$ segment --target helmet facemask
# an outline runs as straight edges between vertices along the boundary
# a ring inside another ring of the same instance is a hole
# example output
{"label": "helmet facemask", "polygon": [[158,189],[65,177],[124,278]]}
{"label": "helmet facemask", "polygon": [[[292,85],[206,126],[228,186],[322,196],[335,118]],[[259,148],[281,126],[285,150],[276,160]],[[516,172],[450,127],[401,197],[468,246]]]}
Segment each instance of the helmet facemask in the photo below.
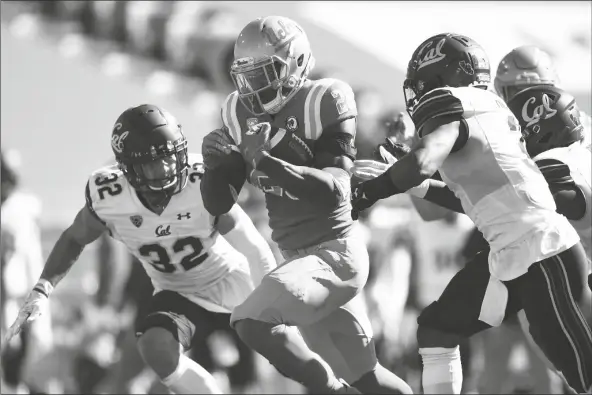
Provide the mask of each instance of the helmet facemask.
{"label": "helmet facemask", "polygon": [[120,168],[134,189],[141,193],[163,193],[167,198],[178,193],[187,185],[188,168],[187,143],[186,139],[183,137],[174,142],[168,141],[166,146],[157,148],[152,145],[150,154],[139,158],[118,158],[118,163]]}
{"label": "helmet facemask", "polygon": [[[290,66],[289,62],[296,63],[292,69],[300,68],[304,62],[309,63],[310,58],[305,60],[303,54],[297,59],[290,58],[286,61],[275,55],[262,58],[256,62],[240,59],[234,62],[231,71],[231,77],[238,91],[240,100],[253,115],[261,115],[266,113],[273,114],[277,113],[300,88],[306,79],[310,66],[304,69],[300,76],[289,74]],[[242,63],[247,63],[243,67]]]}
{"label": "helmet facemask", "polygon": [[286,18],[274,17],[267,17],[252,22],[244,28],[236,42],[234,53],[235,58],[230,71],[231,78],[237,90],[242,103],[248,111],[254,115],[277,114],[304,84],[314,65],[314,61],[308,40],[303,30],[296,24]]}

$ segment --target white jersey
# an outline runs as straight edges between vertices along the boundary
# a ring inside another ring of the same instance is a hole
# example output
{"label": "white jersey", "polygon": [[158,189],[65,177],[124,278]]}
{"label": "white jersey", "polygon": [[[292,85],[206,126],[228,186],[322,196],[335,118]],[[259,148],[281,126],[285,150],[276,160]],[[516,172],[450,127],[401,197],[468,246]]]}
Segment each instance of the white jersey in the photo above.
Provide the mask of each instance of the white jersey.
{"label": "white jersey", "polygon": [[167,290],[190,294],[212,286],[236,269],[244,270],[246,263],[244,256],[233,249],[227,241],[215,230],[215,218],[206,211],[202,202],[200,190],[200,177],[203,171],[202,155],[190,154],[189,159],[190,170],[187,185],[181,192],[173,196],[162,214],[158,215],[146,208],[139,199],[136,192],[116,165],[104,166],[91,174],[87,188],[87,203],[106,226],[113,238],[123,243],[142,263],[156,290]]}
{"label": "white jersey", "polygon": [[578,220],[569,220],[580,236],[580,240],[586,251],[588,260],[591,260],[592,242],[592,218],[591,214],[592,210],[591,184],[592,162],[592,153],[579,142],[566,147],[556,148],[543,152],[533,159],[541,166],[542,161],[547,160],[551,160],[550,165],[559,165],[564,164],[568,166],[571,177],[576,186],[581,190],[586,200],[586,211],[584,217]]}
{"label": "white jersey", "polygon": [[468,132],[464,146],[447,157],[440,170],[441,177],[460,200],[465,212],[483,234],[490,246],[489,264],[492,275],[501,280],[510,280],[525,274],[532,264],[566,250],[578,242],[579,236],[565,217],[557,213],[553,197],[543,176],[521,142],[520,128],[517,120],[501,99],[493,93],[473,87],[436,89],[424,95],[414,109],[413,117],[421,137],[423,122],[432,117],[456,114],[461,115]]}

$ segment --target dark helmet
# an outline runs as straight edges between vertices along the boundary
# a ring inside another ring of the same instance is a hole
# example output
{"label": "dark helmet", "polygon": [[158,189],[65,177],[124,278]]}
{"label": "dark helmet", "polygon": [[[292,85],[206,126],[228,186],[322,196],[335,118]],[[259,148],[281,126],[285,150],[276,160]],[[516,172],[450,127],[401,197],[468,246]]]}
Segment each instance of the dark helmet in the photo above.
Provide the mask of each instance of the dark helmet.
{"label": "dark helmet", "polygon": [[582,139],[583,135],[583,126],[580,121],[580,113],[574,97],[568,93],[556,87],[549,85],[539,85],[521,91],[513,96],[507,104],[520,123],[522,135],[529,155],[533,157],[540,153],[554,148],[567,146]]}
{"label": "dark helmet", "polygon": [[483,48],[473,40],[465,36],[451,33],[435,35],[423,42],[414,52],[408,65],[406,79],[404,83],[404,92],[407,110],[411,114],[415,105],[422,96],[433,89],[444,87],[465,87],[472,86],[481,87],[486,89],[491,80],[489,60]]}
{"label": "dark helmet", "polygon": [[167,111],[154,105],[145,104],[128,109],[119,116],[113,129],[111,140],[111,145],[117,161],[120,168],[131,185],[139,191],[163,191],[170,195],[180,192],[185,186],[187,182],[188,166],[187,141],[176,119]]}

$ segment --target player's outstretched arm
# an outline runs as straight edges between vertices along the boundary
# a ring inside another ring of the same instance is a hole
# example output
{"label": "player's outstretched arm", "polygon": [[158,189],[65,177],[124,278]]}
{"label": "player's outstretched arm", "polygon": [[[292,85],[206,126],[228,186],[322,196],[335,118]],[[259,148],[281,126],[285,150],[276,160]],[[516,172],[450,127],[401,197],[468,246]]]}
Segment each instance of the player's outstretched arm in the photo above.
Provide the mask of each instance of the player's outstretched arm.
{"label": "player's outstretched arm", "polygon": [[226,214],[219,216],[217,224],[217,229],[232,246],[246,257],[248,261],[254,285],[258,286],[264,276],[276,267],[276,262],[273,254],[268,244],[253,224],[251,220],[239,205],[235,204],[230,211]]}
{"label": "player's outstretched arm", "polygon": [[[354,188],[353,198],[354,208],[360,211],[371,206],[374,202],[408,190],[421,185],[437,171],[450,153],[461,148],[465,131],[461,131],[462,125],[457,116],[434,118],[426,122],[423,128],[424,135],[411,150],[408,154],[404,156],[389,168],[386,172],[372,180],[360,184]],[[441,200],[438,204],[445,202],[440,192],[445,192],[441,190],[430,195],[430,197]],[[436,180],[429,180],[430,184],[438,182]],[[446,196],[452,198],[453,194],[449,192]]]}
{"label": "player's outstretched arm", "polygon": [[202,200],[207,211],[214,216],[219,216],[228,212],[236,202],[239,194],[246,179],[246,167],[243,159],[235,143],[230,136],[226,125],[207,134],[202,143],[202,154],[205,168],[200,185]]}
{"label": "player's outstretched arm", "polygon": [[39,280],[27,297],[19,312],[16,320],[7,332],[2,342],[2,349],[14,335],[19,333],[23,324],[33,321],[42,314],[49,298],[55,286],[66,274],[76,261],[86,245],[97,239],[106,229],[105,227],[88,206],[84,206],[78,213],[72,224],[62,234],[54,246],[48,258]]}
{"label": "player's outstretched arm", "polygon": [[62,234],[54,246],[51,252],[41,275],[41,281],[45,281],[49,283],[52,288],[64,277],[76,261],[83,250],[86,246],[100,237],[106,229],[104,225],[86,204],[78,213],[73,222]]}

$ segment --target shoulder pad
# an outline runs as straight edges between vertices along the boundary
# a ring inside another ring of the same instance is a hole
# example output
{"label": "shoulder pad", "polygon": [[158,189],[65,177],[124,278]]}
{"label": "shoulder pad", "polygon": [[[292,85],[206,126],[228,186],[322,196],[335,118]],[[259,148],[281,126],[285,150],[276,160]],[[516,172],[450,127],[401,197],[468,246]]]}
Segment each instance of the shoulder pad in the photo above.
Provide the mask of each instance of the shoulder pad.
{"label": "shoulder pad", "polygon": [[426,93],[419,101],[416,105],[413,111],[412,118],[417,130],[419,131],[425,122],[432,118],[448,115],[460,115],[464,112],[461,99],[454,94],[451,89],[445,88],[438,88]]}
{"label": "shoulder pad", "polygon": [[237,114],[237,107],[239,100],[238,92],[234,91],[227,96],[222,105],[221,110],[221,117],[223,125],[228,129],[230,135],[234,140],[236,145],[239,145],[241,141],[241,130],[239,120]]}
{"label": "shoulder pad", "polygon": [[332,125],[357,116],[357,109],[353,91],[349,84],[338,79],[326,78],[317,81],[313,81],[314,85],[308,92],[305,102],[305,110],[304,119],[307,126],[306,131],[306,138],[316,140],[319,138],[325,128]]}
{"label": "shoulder pad", "polygon": [[115,204],[114,199],[123,192],[124,186],[128,183],[123,174],[116,164],[103,167],[93,172],[90,176],[86,186],[85,195],[86,203],[91,212],[100,219],[99,213],[101,208],[105,206]]}

